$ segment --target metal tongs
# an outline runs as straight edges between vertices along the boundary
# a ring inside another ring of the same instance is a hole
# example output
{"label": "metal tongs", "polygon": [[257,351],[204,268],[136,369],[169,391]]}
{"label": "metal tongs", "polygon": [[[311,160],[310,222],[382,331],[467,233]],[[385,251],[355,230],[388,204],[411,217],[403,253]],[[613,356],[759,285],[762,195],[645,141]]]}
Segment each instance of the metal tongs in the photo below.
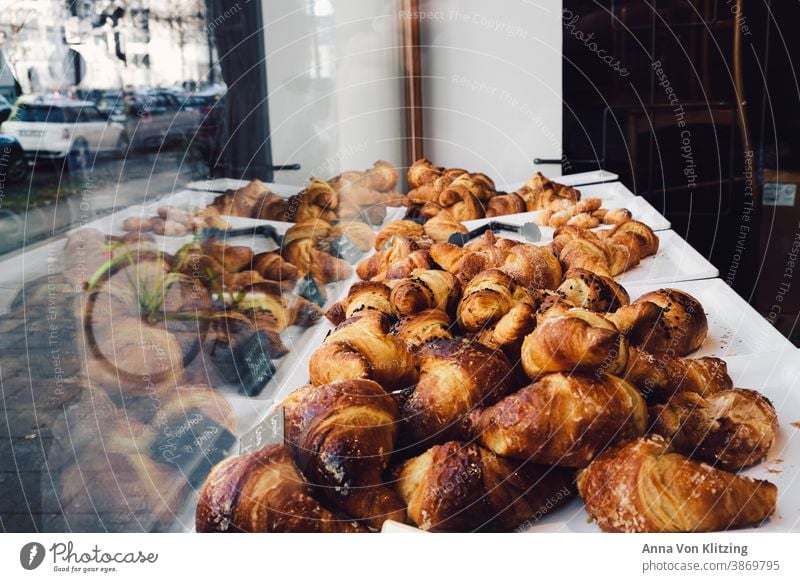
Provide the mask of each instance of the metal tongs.
{"label": "metal tongs", "polygon": [[539,228],[535,223],[530,222],[520,225],[512,225],[495,221],[491,221],[466,233],[454,233],[448,239],[448,243],[459,246],[463,246],[469,241],[482,235],[488,231],[496,232],[501,231],[513,232],[521,235],[526,241],[534,243],[539,242],[542,236]]}
{"label": "metal tongs", "polygon": [[283,236],[279,234],[274,226],[270,225],[258,225],[258,226],[224,230],[211,227],[203,229],[201,236],[204,241],[215,238],[223,242],[231,238],[246,236],[263,236],[271,239],[280,247],[282,247],[283,241]]}

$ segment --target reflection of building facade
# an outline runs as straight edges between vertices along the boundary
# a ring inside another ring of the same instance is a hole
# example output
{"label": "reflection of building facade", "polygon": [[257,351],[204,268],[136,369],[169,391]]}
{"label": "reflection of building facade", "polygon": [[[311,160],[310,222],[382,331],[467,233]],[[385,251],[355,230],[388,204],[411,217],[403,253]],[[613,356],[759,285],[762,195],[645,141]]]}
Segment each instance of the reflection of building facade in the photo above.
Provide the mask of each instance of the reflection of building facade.
{"label": "reflection of building facade", "polygon": [[186,81],[201,82],[207,78],[211,57],[205,15],[205,0],[27,0],[23,2],[0,0],[0,4],[11,5],[0,9],[0,47],[9,66],[25,92],[45,92],[72,88],[93,89],[176,85]]}

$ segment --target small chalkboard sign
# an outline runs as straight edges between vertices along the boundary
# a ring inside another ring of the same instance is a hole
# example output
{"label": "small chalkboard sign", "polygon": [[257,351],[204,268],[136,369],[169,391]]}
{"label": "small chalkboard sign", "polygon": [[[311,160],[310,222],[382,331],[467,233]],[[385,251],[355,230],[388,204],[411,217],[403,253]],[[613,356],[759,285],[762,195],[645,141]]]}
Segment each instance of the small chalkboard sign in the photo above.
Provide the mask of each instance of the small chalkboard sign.
{"label": "small chalkboard sign", "polygon": [[325,305],[325,298],[318,286],[312,275],[309,273],[298,282],[297,293],[304,298],[313,303],[315,303],[321,307]]}
{"label": "small chalkboard sign", "polygon": [[278,408],[268,415],[251,430],[242,436],[239,441],[239,454],[243,455],[250,453],[268,445],[275,444],[284,444],[285,425],[284,408]]}
{"label": "small chalkboard sign", "polygon": [[338,239],[331,242],[330,245],[330,250],[332,255],[346,261],[350,264],[354,264],[361,260],[363,254],[361,250],[353,244],[353,243],[347,236],[343,236]]}
{"label": "small chalkboard sign", "polygon": [[249,396],[257,396],[275,373],[276,369],[272,360],[269,339],[263,332],[257,331],[245,341],[236,347],[220,346],[213,351],[213,360],[224,380],[228,383],[239,388],[241,392]]}
{"label": "small chalkboard sign", "polygon": [[179,418],[171,419],[161,427],[159,435],[151,445],[150,450],[153,458],[158,461],[175,467],[185,474],[189,483],[195,488],[201,486],[214,465],[227,457],[237,438],[198,408],[192,408]]}

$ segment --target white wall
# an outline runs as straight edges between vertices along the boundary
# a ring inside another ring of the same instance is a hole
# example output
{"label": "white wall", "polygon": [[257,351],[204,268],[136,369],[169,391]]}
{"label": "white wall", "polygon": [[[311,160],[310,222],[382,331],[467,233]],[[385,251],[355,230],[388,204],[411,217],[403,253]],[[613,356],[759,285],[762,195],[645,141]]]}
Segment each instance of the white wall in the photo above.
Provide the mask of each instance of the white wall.
{"label": "white wall", "polygon": [[301,172],[278,172],[275,178],[276,182],[301,184],[312,175],[329,178],[346,169],[365,169],[378,159],[385,159],[399,165],[403,162],[403,118],[401,108],[403,100],[397,12],[394,1],[332,0],[262,0],[264,19],[273,161],[277,164],[299,162],[303,166]]}
{"label": "white wall", "polygon": [[[436,164],[484,171],[500,183],[524,180],[533,173],[533,157],[560,159],[562,154],[562,70],[561,58],[562,30],[561,0],[506,0],[489,2],[485,0],[421,0],[426,18],[421,25],[421,44],[426,47],[423,53],[423,72],[427,77],[423,85],[425,155]],[[541,170],[555,176],[561,173],[560,166],[543,166]]]}

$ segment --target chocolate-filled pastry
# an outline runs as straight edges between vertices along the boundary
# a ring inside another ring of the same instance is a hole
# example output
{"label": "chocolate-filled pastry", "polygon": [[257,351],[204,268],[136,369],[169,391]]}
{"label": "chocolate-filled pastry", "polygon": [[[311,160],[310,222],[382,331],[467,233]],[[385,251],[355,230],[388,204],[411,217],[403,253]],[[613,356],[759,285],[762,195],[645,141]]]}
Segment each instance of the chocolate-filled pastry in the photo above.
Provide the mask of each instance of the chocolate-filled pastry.
{"label": "chocolate-filled pastry", "polygon": [[465,415],[478,406],[489,406],[511,392],[516,386],[511,365],[503,353],[474,341],[464,340],[443,340],[424,345],[416,354],[420,369],[419,382],[405,403],[403,409],[404,423],[402,437],[404,445],[413,447],[426,446],[465,436],[463,422]]}
{"label": "chocolate-filled pastry", "polygon": [[604,532],[708,532],[757,525],[774,512],[777,498],[777,488],[771,483],[741,476],[689,459],[674,451],[661,436],[653,435],[633,440],[610,449],[600,455],[578,477],[578,488],[588,513]]}
{"label": "chocolate-filled pastry", "polygon": [[555,289],[562,280],[563,272],[559,260],[548,247],[530,244],[519,244],[509,249],[507,256],[500,269],[511,276],[521,285],[529,289]]}
{"label": "chocolate-filled pastry", "polygon": [[452,312],[461,294],[461,286],[454,274],[440,270],[416,270],[409,278],[393,281],[390,299],[395,311],[402,316],[407,316],[428,309],[437,309]]}
{"label": "chocolate-filled pastry", "polygon": [[576,308],[566,310],[559,308],[553,308],[540,317],[537,326],[525,339],[522,345],[521,356],[523,368],[530,378],[536,378],[548,372],[568,372],[577,371],[613,374],[621,374],[625,371],[628,360],[628,344],[624,337],[610,322],[600,315],[584,309]]}
{"label": "chocolate-filled pastry", "polygon": [[309,364],[309,371],[311,383],[316,386],[326,384],[336,380],[351,379],[369,379],[375,381],[388,391],[405,389],[414,384],[418,376],[414,360],[405,343],[390,333],[391,326],[387,317],[376,311],[368,310],[343,322],[332,332],[328,335],[320,347],[312,354]]}
{"label": "chocolate-filled pastry", "polygon": [[555,373],[544,376],[538,381],[504,398],[493,406],[477,409],[470,413],[468,423],[470,433],[484,446],[502,456],[529,460],[538,463],[579,468],[587,466],[595,456],[612,443],[645,434],[648,424],[648,411],[643,398],[634,386],[618,377],[609,375]]}
{"label": "chocolate-filled pastry", "polygon": [[395,309],[390,300],[391,289],[384,284],[376,281],[359,281],[351,285],[347,297],[331,306],[324,315],[336,325],[364,311],[373,310],[392,318],[396,317]]}
{"label": "chocolate-filled pastry", "polygon": [[288,449],[282,445],[277,444],[268,446],[243,456],[232,456],[215,466],[201,489],[196,509],[195,524],[198,533],[226,532],[283,533],[293,532],[310,533],[363,532],[368,530],[355,521],[335,514],[321,506],[312,496],[311,488],[297,467]]}
{"label": "chocolate-filled pastry", "polygon": [[398,479],[396,488],[408,507],[408,518],[423,530],[456,532],[487,531],[509,531],[523,524],[531,524],[570,496],[572,492],[572,480],[570,471],[502,458],[473,443],[452,441],[431,448],[421,455],[405,462],[397,469]]}
{"label": "chocolate-filled pastry", "polygon": [[630,304],[607,316],[628,339],[631,344],[649,352],[667,352],[674,355],[683,356],[697,350],[708,335],[708,321],[702,306],[699,301],[687,293],[676,289],[661,289],[646,293]]}
{"label": "chocolate-filled pastry", "polygon": [[345,380],[319,386],[307,386],[294,391],[281,405],[285,414],[286,442],[290,447],[299,468],[325,500],[368,526],[379,529],[385,520],[390,519],[402,522],[405,518],[404,504],[394,491],[385,485],[382,476],[388,465],[395,446],[398,430],[398,412],[396,402],[377,383],[367,380]]}
{"label": "chocolate-filled pastry", "polygon": [[393,237],[398,236],[405,236],[413,239],[424,234],[423,226],[413,221],[404,220],[390,222],[379,230],[375,237],[374,249],[377,251],[383,250]]}
{"label": "chocolate-filled pastry", "polygon": [[705,396],[724,390],[733,389],[733,382],[727,372],[727,366],[724,360],[713,357],[691,358],[679,358],[664,352],[649,353],[631,346],[629,350],[628,364],[623,376],[638,387],[649,403],[664,403],[678,392],[689,391]]}
{"label": "chocolate-filled pastry", "polygon": [[769,400],[754,390],[735,389],[716,392],[705,397],[693,392],[682,392],[675,395],[665,404],[654,406],[651,410],[653,421],[652,432],[666,438],[676,450],[686,455],[724,469],[734,471],[754,464],[765,458],[775,441],[778,425],[777,413]]}
{"label": "chocolate-filled pastry", "polygon": [[451,332],[452,322],[449,315],[445,311],[434,309],[429,309],[401,318],[395,329],[395,335],[412,348],[418,348],[430,341],[450,339],[454,338]]}
{"label": "chocolate-filled pastry", "polygon": [[572,269],[566,273],[564,280],[558,288],[556,292],[576,306],[597,312],[607,312],[615,310],[630,303],[629,295],[622,286],[609,277],[605,277],[584,269]]}

